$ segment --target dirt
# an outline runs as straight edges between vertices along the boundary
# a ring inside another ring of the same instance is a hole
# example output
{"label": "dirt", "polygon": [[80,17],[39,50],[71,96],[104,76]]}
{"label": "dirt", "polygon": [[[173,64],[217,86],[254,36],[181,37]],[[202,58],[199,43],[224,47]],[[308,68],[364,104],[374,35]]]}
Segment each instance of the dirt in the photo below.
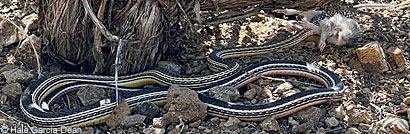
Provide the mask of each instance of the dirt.
{"label": "dirt", "polygon": [[[105,124],[98,125],[82,128],[84,132],[94,133],[99,132],[124,133],[166,133],[178,130],[184,133],[316,133],[409,133],[410,109],[410,68],[409,64],[410,54],[410,8],[408,4],[399,9],[394,10],[382,8],[352,10],[347,8],[350,4],[342,4],[333,8],[337,11],[351,13],[361,26],[362,31],[352,44],[338,47],[333,45],[328,45],[321,54],[316,43],[308,39],[291,48],[284,49],[269,53],[261,57],[243,57],[232,59],[245,67],[256,63],[274,59],[299,60],[323,66],[336,73],[342,80],[346,89],[340,101],[316,105],[286,117],[266,120],[262,122],[248,122],[209,116],[198,123],[184,124],[187,126],[169,125],[154,127],[151,120],[146,124],[126,128],[118,127],[110,131]],[[286,17],[275,14],[268,15],[258,15],[237,21],[212,26],[208,25],[199,26],[198,39],[174,39],[180,42],[181,46],[176,48],[184,48],[177,54],[163,59],[179,66],[182,74],[209,74],[213,71],[207,69],[205,56],[216,49],[247,45],[259,45],[269,41],[284,39],[292,35],[285,29]],[[302,78],[274,76],[275,80],[263,78],[252,83],[253,85],[240,90],[241,96],[234,103],[249,105],[263,103],[267,99],[277,100],[283,96],[314,87],[295,82],[295,81],[312,82]],[[390,56],[386,54],[389,70],[384,73],[371,72],[363,69],[357,57],[356,49],[374,41],[379,42],[384,52],[392,47],[401,49],[408,64],[403,67],[398,67]],[[30,81],[17,82],[24,89],[39,76],[36,62],[25,62],[20,60],[27,56],[35,57],[31,51],[16,57],[16,51],[22,53],[17,42],[12,44],[0,45],[0,63],[1,73],[17,68],[33,75]],[[19,22],[26,16],[36,13],[37,8],[34,2],[27,3],[14,1],[0,1],[0,15],[5,16],[18,25],[25,25]],[[0,124],[12,125],[29,123],[23,117],[16,99],[3,92],[0,96],[0,107],[1,113]],[[42,58],[42,74],[56,73],[65,70],[65,65],[55,64],[53,58]],[[243,97],[248,87],[253,89],[270,89],[272,95],[263,95],[266,93],[256,93],[251,97]],[[5,91],[10,90],[6,78],[2,75],[0,79],[0,90]],[[289,81],[292,87],[282,92],[273,91],[286,82],[280,80]],[[32,29],[27,34],[42,35]],[[386,3],[399,4],[402,2],[380,1]],[[76,93],[68,95],[75,99]],[[46,55],[41,49],[39,55]],[[163,118],[164,111],[158,116]],[[226,125],[236,129],[227,129]],[[368,1],[360,1],[361,4]]]}

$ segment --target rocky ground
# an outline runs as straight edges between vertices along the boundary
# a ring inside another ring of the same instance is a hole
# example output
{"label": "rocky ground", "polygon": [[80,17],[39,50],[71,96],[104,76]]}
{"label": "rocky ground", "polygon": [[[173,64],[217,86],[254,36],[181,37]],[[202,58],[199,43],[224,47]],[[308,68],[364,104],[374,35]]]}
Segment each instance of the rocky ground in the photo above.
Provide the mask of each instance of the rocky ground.
{"label": "rocky ground", "polygon": [[[308,38],[294,47],[280,50],[261,56],[243,57],[232,59],[245,67],[255,63],[275,59],[299,60],[323,66],[336,73],[343,80],[346,89],[340,101],[322,104],[310,107],[286,117],[277,119],[269,118],[259,122],[247,122],[234,118],[225,119],[204,114],[205,110],[195,94],[186,89],[173,87],[166,105],[157,105],[153,103],[143,103],[132,109],[126,107],[118,113],[127,114],[121,120],[83,128],[81,133],[179,133],[230,133],[234,134],[259,133],[348,133],[352,134],[367,133],[410,133],[408,123],[410,119],[410,68],[409,64],[410,54],[410,11],[409,2],[393,1],[383,1],[388,3],[403,5],[392,8],[346,10],[343,5],[334,8],[344,12],[351,12],[356,18],[362,29],[361,33],[352,44],[340,47],[328,45],[322,54],[317,47],[318,36],[313,36]],[[18,106],[19,96],[28,85],[39,77],[38,72],[48,73],[64,71],[57,65],[49,63],[42,66],[44,70],[37,70],[37,53],[44,53],[38,48],[41,40],[29,35],[40,34],[35,32],[38,27],[35,17],[36,7],[32,2],[6,1],[0,1],[0,23],[0,86],[1,92],[0,97],[1,123],[3,128],[19,124],[27,125]],[[207,67],[205,57],[212,50],[243,45],[258,45],[269,41],[283,39],[292,34],[284,30],[286,21],[281,15],[265,13],[238,21],[211,26],[201,26],[197,32],[200,43],[194,46],[186,44],[183,51],[178,55],[160,63],[161,66],[169,66],[181,74],[191,75],[212,73]],[[274,101],[301,91],[316,88],[318,85],[307,79],[294,77],[271,76],[273,77],[263,77],[239,90],[230,87],[210,90],[210,96],[237,104],[254,105]],[[61,97],[51,108],[58,110],[82,106],[107,97],[112,94],[112,90],[101,90],[93,88],[88,88],[70,93],[65,97]],[[372,42],[378,42],[385,53],[388,71],[383,72],[371,71],[360,60],[356,50]],[[390,52],[393,48],[400,50],[407,64],[400,66]],[[26,39],[32,39],[35,43],[23,43],[20,48],[18,44]],[[16,24],[9,23],[5,20],[9,20]],[[189,95],[179,95],[183,92]],[[184,108],[175,108],[180,105]],[[18,30],[15,26],[21,26]]]}

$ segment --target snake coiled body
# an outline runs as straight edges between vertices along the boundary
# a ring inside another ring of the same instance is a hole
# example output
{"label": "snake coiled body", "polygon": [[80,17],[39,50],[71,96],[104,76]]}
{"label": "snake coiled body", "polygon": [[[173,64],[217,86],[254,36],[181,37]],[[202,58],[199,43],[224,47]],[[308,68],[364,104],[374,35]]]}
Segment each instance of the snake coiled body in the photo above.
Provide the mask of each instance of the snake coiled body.
{"label": "snake coiled body", "polygon": [[[193,89],[199,93],[199,97],[204,103],[208,105],[208,113],[212,115],[223,117],[235,117],[245,120],[260,120],[269,116],[282,117],[290,114],[312,105],[322,103],[329,100],[339,98],[344,90],[344,86],[340,79],[335,74],[324,68],[315,66],[304,62],[298,61],[277,60],[255,64],[247,68],[243,68],[237,63],[227,60],[227,58],[263,54],[267,53],[274,50],[293,46],[314,33],[308,30],[301,30],[292,36],[284,40],[257,46],[249,46],[215,50],[207,58],[210,69],[219,71],[209,75],[187,76],[176,74],[167,70],[159,68],[146,71],[131,75],[118,77],[118,87],[128,92],[120,97],[125,98],[129,106],[134,106],[140,103],[151,101],[158,101],[165,100],[168,93],[168,87],[173,84]],[[115,99],[112,97],[110,102],[105,104],[96,103],[79,108],[56,112],[49,111],[48,105],[52,103],[60,96],[74,89],[74,87],[89,86],[94,86],[114,89],[114,76],[109,76],[78,74],[60,74],[38,80],[30,85],[23,93],[20,100],[20,106],[23,113],[27,118],[31,122],[35,125],[43,127],[78,127],[101,123],[111,114],[116,105]],[[317,81],[327,87],[321,89],[307,90],[282,99],[277,101],[258,105],[237,105],[218,100],[204,95],[209,89],[219,86],[231,86],[239,88],[263,75],[290,75],[306,77]],[[146,89],[137,89],[143,85],[155,83],[163,86],[161,87]]]}

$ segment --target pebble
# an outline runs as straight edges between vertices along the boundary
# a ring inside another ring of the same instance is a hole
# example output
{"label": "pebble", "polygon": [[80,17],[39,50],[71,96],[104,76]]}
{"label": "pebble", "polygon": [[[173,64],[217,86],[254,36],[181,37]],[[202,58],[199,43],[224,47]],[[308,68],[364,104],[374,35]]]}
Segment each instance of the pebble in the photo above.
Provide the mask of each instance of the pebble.
{"label": "pebble", "polygon": [[244,96],[245,98],[250,100],[254,99],[254,98],[256,94],[256,89],[252,88],[253,89],[248,89],[244,94]]}
{"label": "pebble", "polygon": [[280,129],[279,124],[275,118],[276,117],[273,116],[266,118],[260,125],[262,129],[263,130],[271,133],[272,132],[278,132]]}
{"label": "pebble", "polygon": [[225,87],[221,87],[217,86],[218,87],[211,88],[209,91],[209,96],[213,97],[214,98],[222,100],[226,102],[233,102],[237,101],[240,97],[240,94],[238,90],[234,87],[229,86]]}
{"label": "pebble", "polygon": [[256,99],[252,99],[251,102],[252,104],[256,104],[257,102],[257,100]]}
{"label": "pebble", "polygon": [[180,87],[176,85],[173,85],[168,89],[167,104],[163,107],[169,111],[164,115],[164,117],[169,119],[172,123],[177,124],[183,123],[179,121],[181,121],[181,120],[186,123],[193,122],[193,121],[202,120],[206,117],[207,113],[207,105],[199,100],[199,98],[197,92],[188,88],[182,87]]}
{"label": "pebble", "polygon": [[256,91],[256,95],[259,96],[263,94],[264,94],[264,89],[262,87],[252,83],[251,83],[247,85],[247,89],[255,89]]}
{"label": "pebble", "polygon": [[154,118],[153,121],[153,127],[159,128],[163,128],[167,127],[170,123],[170,122],[167,118],[161,117],[157,118]]}
{"label": "pebble", "polygon": [[114,128],[122,124],[123,124],[124,119],[130,115],[131,111],[128,104],[125,99],[122,99],[120,103],[118,105],[113,111],[109,117],[105,120],[105,122],[110,128]]}
{"label": "pebble", "polygon": [[120,125],[125,127],[128,128],[133,126],[140,125],[144,124],[146,117],[147,116],[137,114],[135,115],[127,116],[123,119],[125,120],[122,120]]}
{"label": "pebble", "polygon": [[265,86],[270,85],[271,82],[272,84],[272,80],[266,79],[258,79],[258,81],[257,81],[260,86]]}
{"label": "pebble", "polygon": [[146,128],[148,129],[144,129],[143,132],[145,134],[165,134],[165,132],[166,132],[164,128]]}
{"label": "pebble", "polygon": [[300,128],[300,125],[298,124],[296,124],[292,126],[291,131],[293,133],[298,133]]}
{"label": "pebble", "polygon": [[347,130],[345,134],[361,134],[361,133],[357,128],[351,127],[348,129]]}
{"label": "pebble", "polygon": [[96,130],[92,127],[85,127],[81,128],[81,134],[94,134]]}
{"label": "pebble", "polygon": [[304,110],[294,113],[292,116],[294,119],[299,121],[300,122],[316,122],[322,117],[326,114],[326,110],[319,108],[312,106],[314,107],[309,107],[304,109]]}
{"label": "pebble", "polygon": [[409,134],[409,126],[407,121],[403,119],[395,117],[388,117],[386,118],[381,120],[375,123],[375,124],[371,129],[373,133],[384,134]]}
{"label": "pebble", "polygon": [[332,71],[335,69],[336,65],[336,63],[332,62],[330,63],[328,63],[327,66],[331,72]]}
{"label": "pebble", "polygon": [[296,89],[298,90],[289,90],[284,92],[282,96],[283,97],[288,97],[292,95],[296,94],[300,92],[300,90]]}
{"label": "pebble", "polygon": [[314,124],[313,122],[308,122],[304,123],[303,122],[300,126],[299,124],[299,128],[296,129],[300,131],[297,132],[302,133],[310,133],[313,128]]}
{"label": "pebble", "polygon": [[198,120],[189,124],[190,127],[196,128],[201,125],[202,121],[200,120]]}
{"label": "pebble", "polygon": [[360,129],[365,130],[369,130],[371,127],[371,125],[363,123],[360,123],[359,126]]}
{"label": "pebble", "polygon": [[327,118],[326,117],[325,122],[328,127],[334,127],[338,125],[339,125],[339,124],[338,120],[334,117],[329,117],[331,118]]}
{"label": "pebble", "polygon": [[407,117],[410,121],[410,108],[408,108],[407,111]]}
{"label": "pebble", "polygon": [[219,118],[218,117],[214,117],[210,119],[210,121],[212,124],[216,124],[219,123]]}
{"label": "pebble", "polygon": [[17,82],[21,83],[25,83],[33,79],[34,76],[30,73],[26,71],[21,70],[21,69],[16,68],[8,71],[6,71],[2,73],[5,78],[7,83],[13,83]]}
{"label": "pebble", "polygon": [[289,90],[293,88],[293,85],[291,83],[287,82],[281,84],[277,87],[276,91],[280,93],[282,93]]}
{"label": "pebble", "polygon": [[[7,96],[3,94],[0,94],[0,105],[2,105],[6,104],[7,98]],[[1,117],[0,116],[0,118],[1,118]]]}
{"label": "pebble", "polygon": [[106,94],[105,90],[102,89],[97,87],[91,86],[88,86],[84,87],[79,87],[79,91],[76,93],[78,97],[84,106],[85,105],[89,105],[99,101],[100,100],[104,99]]}
{"label": "pebble", "polygon": [[147,120],[151,120],[152,119],[156,116],[159,115],[160,111],[160,108],[155,104],[151,102],[143,102],[145,103],[138,104],[134,107],[131,110],[131,114],[136,114],[145,115],[147,118]]}
{"label": "pebble", "polygon": [[22,88],[20,84],[18,83],[12,83],[4,85],[1,91],[2,93],[3,94],[7,96],[6,98],[10,99],[13,103],[17,104],[20,98],[19,99],[19,95],[23,94],[22,93]]}
{"label": "pebble", "polygon": [[18,38],[18,32],[14,25],[8,21],[0,21],[0,46],[8,46],[19,41]]}
{"label": "pebble", "polygon": [[237,118],[233,117],[229,117],[227,121],[223,124],[224,128],[231,130],[237,129],[239,124],[240,124],[241,121]]}
{"label": "pebble", "polygon": [[341,106],[338,106],[335,110],[335,117],[339,119],[343,119],[345,115],[345,112],[343,110],[343,106],[339,105]]}
{"label": "pebble", "polygon": [[337,74],[343,74],[343,69],[339,68],[337,68],[334,72]]}
{"label": "pebble", "polygon": [[407,97],[403,99],[404,104],[405,104],[409,106],[410,104],[410,97]]}
{"label": "pebble", "polygon": [[4,67],[0,68],[0,72],[10,71],[10,70],[18,68],[19,67],[13,64],[6,64]]}
{"label": "pebble", "polygon": [[358,125],[359,123],[363,123],[370,124],[372,120],[372,116],[370,115],[368,111],[364,110],[356,109],[355,108],[351,114],[348,114],[348,124],[353,125]]}
{"label": "pebble", "polygon": [[293,117],[289,117],[288,119],[288,123],[292,125],[299,125],[299,122],[293,119]]}
{"label": "pebble", "polygon": [[212,133],[212,130],[208,128],[207,128],[203,131],[206,133]]}

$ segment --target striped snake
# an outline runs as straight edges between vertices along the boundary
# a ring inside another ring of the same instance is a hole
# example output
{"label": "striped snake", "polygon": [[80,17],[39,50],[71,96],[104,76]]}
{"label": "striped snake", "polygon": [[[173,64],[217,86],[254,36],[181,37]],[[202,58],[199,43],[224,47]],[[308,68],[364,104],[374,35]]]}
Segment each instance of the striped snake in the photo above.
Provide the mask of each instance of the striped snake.
{"label": "striped snake", "polygon": [[[323,67],[318,67],[304,62],[298,61],[277,60],[255,64],[244,69],[237,63],[226,60],[228,58],[253,55],[264,54],[273,50],[291,47],[295,45],[309,36],[315,34],[310,30],[300,30],[292,36],[284,40],[257,46],[245,46],[226,49],[221,49],[213,51],[207,58],[210,69],[219,71],[209,75],[187,76],[181,75],[162,69],[158,68],[131,75],[118,77],[118,86],[127,93],[120,96],[127,100],[127,104],[131,107],[144,102],[152,102],[165,100],[168,93],[168,88],[171,84],[175,84],[181,87],[187,87],[198,92],[200,100],[208,105],[208,114],[223,117],[236,117],[242,120],[247,120],[252,121],[261,120],[269,116],[283,117],[309,106],[325,102],[334,99],[338,99],[344,90],[344,85],[336,75]],[[74,87],[91,86],[114,89],[114,76],[89,75],[83,74],[60,74],[43,78],[31,84],[23,93],[20,100],[20,105],[22,112],[30,122],[37,126],[46,127],[79,127],[102,123],[105,119],[109,117],[116,105],[114,97],[108,103],[100,104],[99,102],[78,108],[55,112],[50,111],[48,106],[60,96],[75,89]],[[274,102],[269,102],[264,104],[252,105],[238,105],[226,102],[204,95],[209,89],[219,86],[231,86],[239,88],[263,75],[289,75],[306,77],[317,81],[325,86],[326,88],[302,91],[298,93]],[[163,86],[149,89],[136,89],[147,84],[158,84]]]}

